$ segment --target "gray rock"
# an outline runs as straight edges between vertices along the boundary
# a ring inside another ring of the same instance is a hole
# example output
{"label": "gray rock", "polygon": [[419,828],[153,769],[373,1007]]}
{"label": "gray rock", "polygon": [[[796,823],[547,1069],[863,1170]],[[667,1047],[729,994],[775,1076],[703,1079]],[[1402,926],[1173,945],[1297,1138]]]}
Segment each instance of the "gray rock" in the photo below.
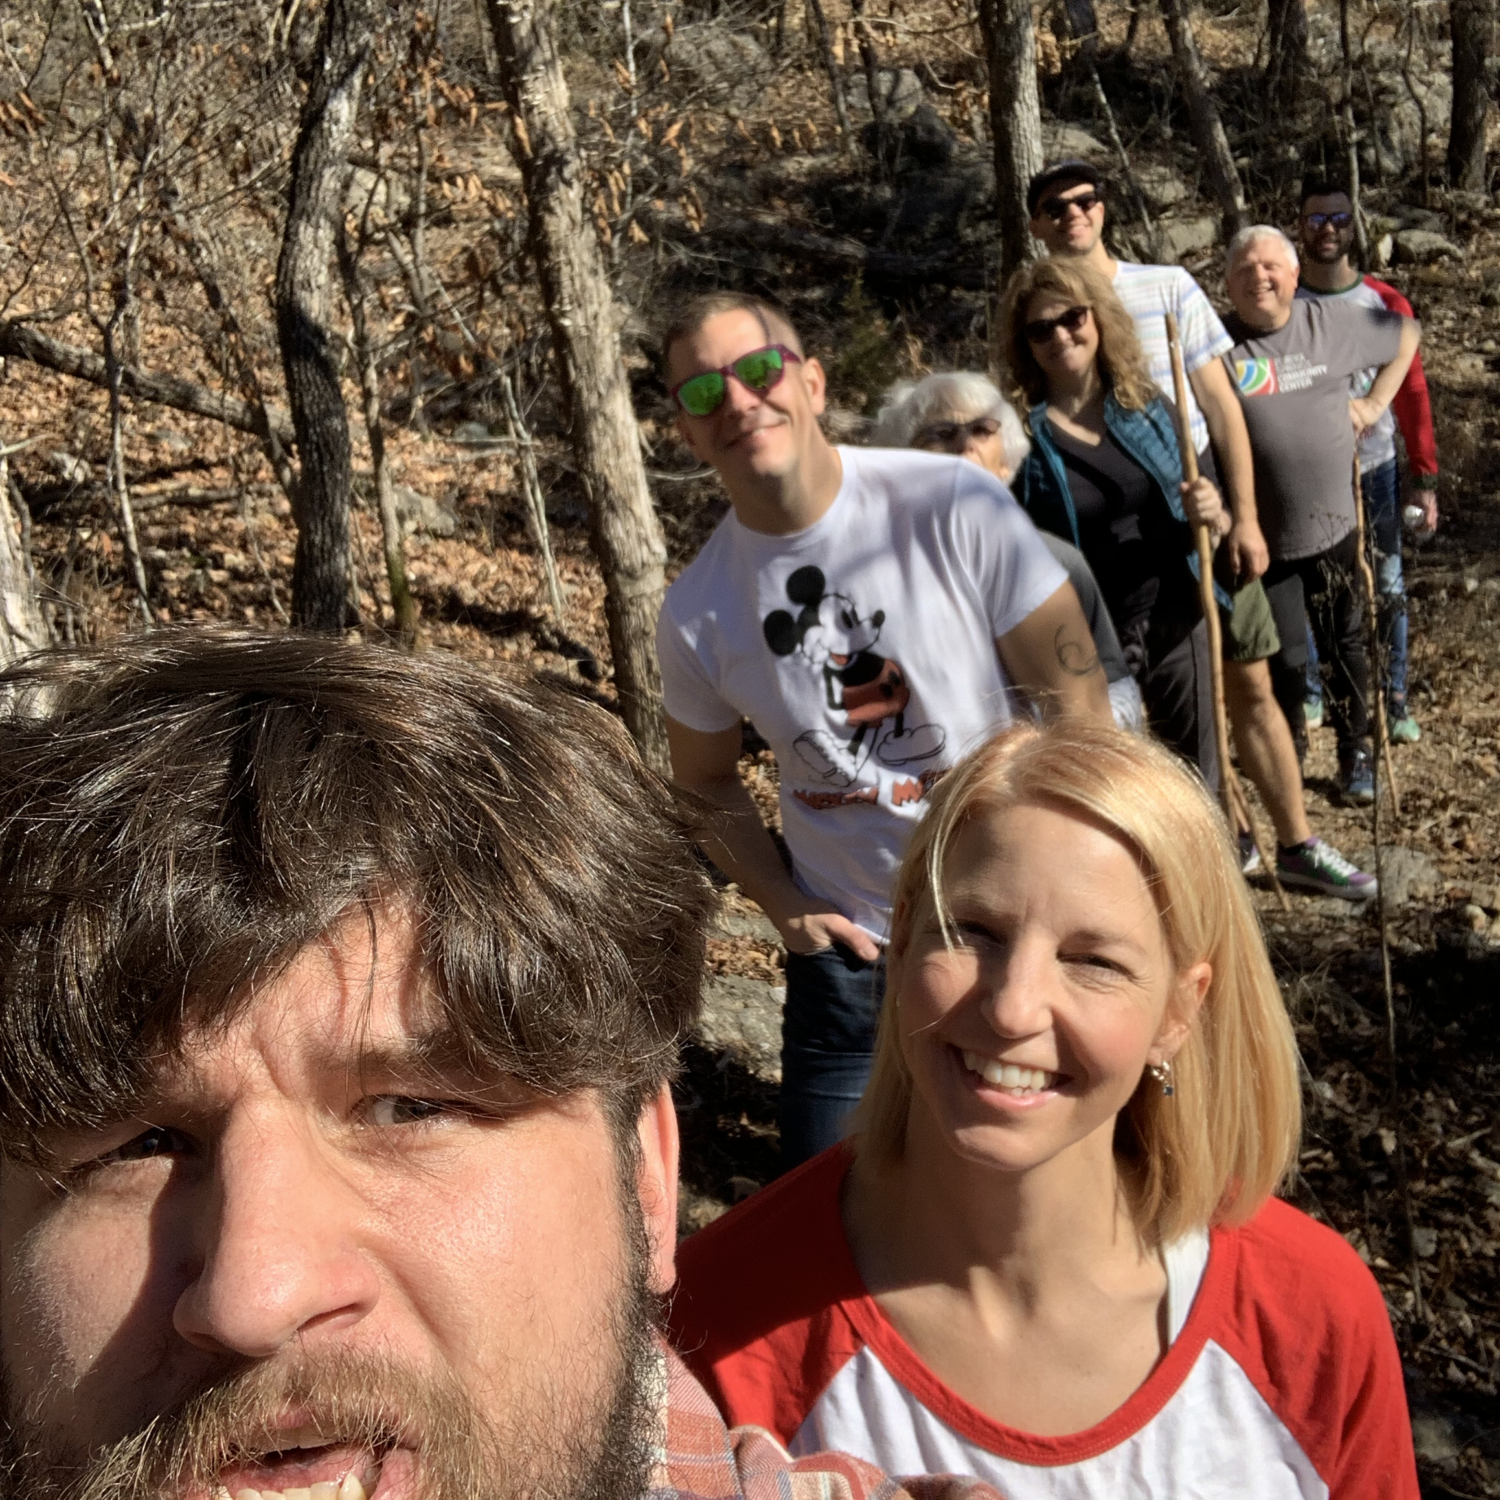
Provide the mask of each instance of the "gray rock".
{"label": "gray rock", "polygon": [[398,484],[394,487],[396,508],[404,536],[419,532],[438,537],[450,537],[456,534],[459,522],[456,513],[444,504],[405,485]]}
{"label": "gray rock", "polygon": [[702,90],[709,102],[723,106],[744,108],[754,103],[761,86],[776,74],[776,64],[764,48],[748,33],[727,28],[722,22],[696,22],[678,26],[666,54],[673,72],[685,75]]}
{"label": "gray rock", "polygon": [[[1443,886],[1444,880],[1435,863],[1424,853],[1406,846],[1387,846],[1382,851],[1382,865],[1381,872],[1387,910],[1402,907],[1414,900],[1432,900]],[[1373,849],[1366,848],[1356,853],[1353,857],[1360,869],[1375,872],[1375,858]]]}
{"label": "gray rock", "polygon": [[1186,218],[1164,219],[1157,224],[1161,260],[1169,263],[1177,261],[1187,254],[1214,246],[1219,234],[1219,220],[1213,214]]}
{"label": "gray rock", "polygon": [[710,1051],[728,1055],[758,1077],[772,1083],[780,1083],[781,1014],[785,999],[785,988],[743,977],[724,975],[706,982],[703,992],[703,1008],[698,1028],[699,1041]]}
{"label": "gray rock", "polygon": [[368,168],[356,167],[350,174],[345,194],[345,211],[358,217],[364,214],[368,204],[392,220],[402,218],[411,212],[412,204],[411,194],[402,174],[398,172],[380,173]]}
{"label": "gray rock", "polygon": [[944,168],[952,161],[957,145],[957,136],[932,106],[923,103],[898,127],[899,155],[903,165],[921,168]]}
{"label": "gray rock", "polygon": [[1169,167],[1146,163],[1134,167],[1134,175],[1149,206],[1159,211],[1170,208],[1187,200],[1191,194],[1190,184],[1183,177]]}
{"label": "gray rock", "polygon": [[714,921],[713,936],[727,938],[748,937],[777,944],[781,944],[781,936],[772,922],[761,913],[754,911],[738,911],[722,907]]}
{"label": "gray rock", "polygon": [[[926,101],[923,86],[917,74],[909,68],[895,69],[878,69],[875,74],[878,101],[882,104],[887,119],[900,122],[908,118]],[[847,100],[851,108],[873,117],[869,97],[868,79],[862,71],[856,71],[848,82]]]}
{"label": "gray rock", "polygon": [[1432,210],[1420,207],[1405,205],[1398,210],[1398,226],[1402,229],[1424,230],[1442,234],[1444,227],[1443,216]]}
{"label": "gray rock", "polygon": [[1070,124],[1055,124],[1044,122],[1042,132],[1044,159],[1049,163],[1066,159],[1080,159],[1088,161],[1103,171],[1110,171],[1112,159],[1110,149],[1093,134],[1079,126]]}
{"label": "gray rock", "polygon": [[1463,1449],[1451,1421],[1435,1412],[1428,1412],[1413,1417],[1411,1425],[1415,1449],[1418,1456],[1430,1461],[1440,1461],[1457,1457]]}
{"label": "gray rock", "polygon": [[1398,232],[1394,237],[1394,258],[1400,264],[1428,264],[1443,258],[1463,259],[1462,251],[1441,234],[1428,229],[1409,229]]}
{"label": "gray rock", "polygon": [[495,436],[488,425],[480,421],[468,420],[457,425],[451,435],[453,441],[468,444],[482,444],[496,441]]}
{"label": "gray rock", "polygon": [[69,484],[78,485],[88,483],[92,477],[92,470],[87,461],[80,457],[65,451],[54,451],[49,456],[49,465],[60,478]]}

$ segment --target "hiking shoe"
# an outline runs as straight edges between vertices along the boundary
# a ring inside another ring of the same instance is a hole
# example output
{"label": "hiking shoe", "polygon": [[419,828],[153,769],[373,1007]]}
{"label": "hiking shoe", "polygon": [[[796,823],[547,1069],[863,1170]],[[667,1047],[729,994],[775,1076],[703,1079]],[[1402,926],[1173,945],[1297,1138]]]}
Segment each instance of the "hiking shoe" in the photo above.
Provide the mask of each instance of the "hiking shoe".
{"label": "hiking shoe", "polygon": [[1306,699],[1304,703],[1304,716],[1307,729],[1316,729],[1322,726],[1324,718],[1324,709],[1322,697]]}
{"label": "hiking shoe", "polygon": [[1290,849],[1277,849],[1277,875],[1282,884],[1307,889],[1346,900],[1363,902],[1374,897],[1378,890],[1377,878],[1362,871],[1332,846],[1315,836],[1305,843]]}
{"label": "hiking shoe", "polygon": [[1248,877],[1261,871],[1263,864],[1260,853],[1251,834],[1243,830],[1238,833],[1238,846],[1241,863],[1242,876]]}
{"label": "hiking shoe", "polygon": [[1413,744],[1419,741],[1421,734],[1420,726],[1415,719],[1408,714],[1404,713],[1390,719],[1388,726],[1388,737],[1392,743]]}
{"label": "hiking shoe", "polygon": [[1340,789],[1343,802],[1348,805],[1371,805],[1375,799],[1375,790],[1373,766],[1369,752],[1358,748],[1340,767]]}

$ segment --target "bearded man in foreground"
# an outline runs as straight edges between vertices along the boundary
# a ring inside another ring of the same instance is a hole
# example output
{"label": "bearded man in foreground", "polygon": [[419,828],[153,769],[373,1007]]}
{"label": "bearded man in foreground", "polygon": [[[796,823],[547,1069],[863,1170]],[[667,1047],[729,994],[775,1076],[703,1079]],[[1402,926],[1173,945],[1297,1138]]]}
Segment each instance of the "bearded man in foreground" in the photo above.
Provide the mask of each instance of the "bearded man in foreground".
{"label": "bearded man in foreground", "polygon": [[554,684],[325,640],[193,632],[37,658],[0,676],[0,1331],[3,1359],[0,1496],[20,1500],[618,1500],[659,1492],[733,1497],[829,1487],[854,1500],[897,1492],[890,1480],[848,1458],[790,1459],[760,1434],[731,1434],[655,1331],[657,1301],[673,1284],[678,1134],[668,1085],[697,1003],[709,896],[680,806],[608,715]]}

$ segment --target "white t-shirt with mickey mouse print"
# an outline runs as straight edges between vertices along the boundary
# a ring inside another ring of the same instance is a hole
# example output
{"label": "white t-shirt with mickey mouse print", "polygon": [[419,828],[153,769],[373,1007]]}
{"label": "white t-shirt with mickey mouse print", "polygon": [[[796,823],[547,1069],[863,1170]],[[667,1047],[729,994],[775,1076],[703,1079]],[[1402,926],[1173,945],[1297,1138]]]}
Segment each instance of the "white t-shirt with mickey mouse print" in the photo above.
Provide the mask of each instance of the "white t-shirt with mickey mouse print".
{"label": "white t-shirt with mickey mouse print", "polygon": [[1015,716],[1014,694],[994,645],[1068,580],[1004,485],[968,460],[913,451],[838,448],[844,475],[835,501],[818,521],[801,532],[773,537],[745,528],[731,511],[667,593],[656,632],[666,713],[690,729],[717,734],[749,718],[778,758],[783,829],[801,890],[830,903],[877,938],[886,937],[890,895],[907,840],[934,778]]}

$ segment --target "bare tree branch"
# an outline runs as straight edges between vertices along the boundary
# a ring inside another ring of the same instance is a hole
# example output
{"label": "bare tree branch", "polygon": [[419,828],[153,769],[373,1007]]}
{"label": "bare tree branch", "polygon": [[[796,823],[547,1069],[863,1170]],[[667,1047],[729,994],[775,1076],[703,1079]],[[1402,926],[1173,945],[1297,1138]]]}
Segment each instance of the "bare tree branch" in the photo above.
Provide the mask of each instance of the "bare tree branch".
{"label": "bare tree branch", "polygon": [[[119,370],[121,392],[133,398],[213,419],[266,440],[268,424],[285,447],[295,443],[295,433],[288,415],[275,407],[266,407],[264,418],[244,401],[179,377],[156,374],[123,364]],[[108,389],[109,382],[104,359],[90,351],[52,339],[17,320],[0,320],[0,357],[24,359],[60,373]]]}

